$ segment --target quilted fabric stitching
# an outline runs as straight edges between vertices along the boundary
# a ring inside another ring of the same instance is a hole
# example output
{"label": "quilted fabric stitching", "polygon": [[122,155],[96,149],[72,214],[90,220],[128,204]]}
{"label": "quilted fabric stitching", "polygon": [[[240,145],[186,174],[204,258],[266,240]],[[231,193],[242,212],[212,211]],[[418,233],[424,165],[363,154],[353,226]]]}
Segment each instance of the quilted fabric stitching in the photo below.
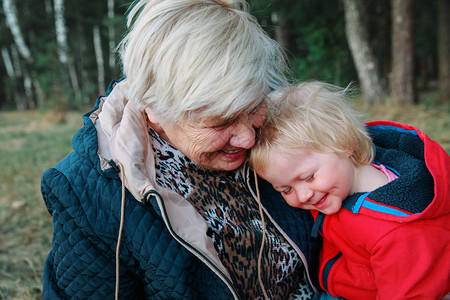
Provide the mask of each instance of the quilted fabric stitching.
{"label": "quilted fabric stitching", "polygon": [[[151,218],[145,215],[149,212],[135,203],[133,208],[127,210],[126,217],[128,221],[126,228],[127,235],[125,244],[127,248],[138,249],[140,253],[133,253],[132,257],[137,257],[139,266],[147,271],[145,272],[146,292],[153,297],[185,299],[194,298],[195,293],[185,282],[190,280],[192,273],[187,271],[186,262],[196,263],[196,259],[175,241],[171,237],[161,222],[160,226],[152,226],[156,217]],[[77,203],[69,203],[67,207],[63,207],[61,203],[54,202],[48,207],[53,211],[59,211],[55,214],[55,235],[54,240],[71,240],[90,239],[82,235],[79,228],[74,229],[72,217],[85,224],[85,228],[101,224],[102,209],[95,213],[91,210],[97,205],[84,205],[84,212],[77,209]],[[60,281],[71,281],[73,286],[66,286],[66,292],[74,297],[80,294],[99,297],[101,290],[111,291],[113,287],[107,284],[103,287],[96,287],[96,294],[92,294],[93,287],[84,279],[67,277],[63,274],[54,274]],[[73,269],[68,266],[73,261],[69,247],[54,242],[54,249],[60,248],[61,253],[65,253],[68,258],[58,257],[58,253],[53,254],[57,261],[68,262],[60,267],[69,275]],[[96,246],[102,245],[101,252],[106,250],[110,252],[113,245],[104,245],[100,240],[116,238],[116,223],[112,220],[106,221],[114,225],[114,230],[101,232],[96,238],[101,238]],[[64,194],[69,194],[68,185],[58,181],[59,179],[55,180],[47,186],[57,186],[59,190],[53,188],[53,193]],[[71,166],[67,169],[86,170],[93,170],[89,168],[77,167],[78,159],[73,157],[61,163],[63,164],[57,168],[66,169],[65,163]],[[83,186],[87,187],[79,190],[97,190],[94,186],[90,186],[83,180],[92,176],[82,176],[78,174],[75,180],[77,187]],[[44,178],[52,176],[60,178],[59,173],[55,170],[51,170]],[[99,220],[87,225],[89,215],[96,215]],[[80,244],[81,250],[91,252],[88,244]],[[100,277],[111,278],[112,264],[109,271]],[[136,266],[136,262],[128,262],[122,258],[122,264],[129,264]],[[88,267],[98,271],[100,266],[93,264]],[[165,292],[154,288],[157,287],[166,286]],[[98,202],[102,200],[89,195],[92,200]],[[110,203],[111,210],[116,212],[114,205]],[[105,218],[118,219],[108,214]],[[135,225],[129,220],[138,220]],[[97,274],[86,272],[86,276]],[[212,291],[223,291],[223,287]],[[211,273],[208,269],[209,277],[211,282]],[[44,195],[50,192],[43,190]],[[77,266],[80,270],[86,267]],[[104,263],[108,262],[107,255]],[[144,236],[151,237],[144,240]],[[113,187],[111,191],[117,191]],[[145,232],[151,233],[146,236]],[[115,244],[114,240],[109,243]],[[93,252],[98,254],[98,250]],[[60,263],[55,265],[59,267]],[[74,291],[79,289],[78,293]]]}
{"label": "quilted fabric stitching", "polygon": [[[74,151],[65,158],[53,169],[47,170],[42,179],[42,194],[48,209],[54,218],[53,246],[44,267],[44,299],[84,299],[111,298],[114,292],[114,257],[120,213],[120,195],[121,185],[117,175],[110,169],[102,172],[97,152],[97,133],[89,117],[90,112],[83,116],[84,127],[75,135],[72,142]],[[120,298],[127,299],[142,296],[139,292],[145,293],[145,298],[158,299],[231,299],[232,297],[226,285],[204,264],[198,263],[198,259],[172,238],[160,217],[151,206],[146,208],[127,192],[124,235],[120,255],[121,276],[120,281]],[[100,96],[93,110],[99,107]],[[299,231],[296,221],[294,227]]]}

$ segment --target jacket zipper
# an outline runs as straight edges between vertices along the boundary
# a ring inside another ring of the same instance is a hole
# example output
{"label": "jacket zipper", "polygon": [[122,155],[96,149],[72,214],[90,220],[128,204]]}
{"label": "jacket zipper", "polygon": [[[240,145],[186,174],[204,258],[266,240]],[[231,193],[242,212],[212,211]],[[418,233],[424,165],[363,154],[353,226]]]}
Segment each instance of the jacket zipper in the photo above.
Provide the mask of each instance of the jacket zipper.
{"label": "jacket zipper", "polygon": [[[315,293],[319,293],[319,291],[314,285],[310,277],[309,269],[307,260],[303,253],[300,249],[292,240],[282,229],[265,208],[261,202],[261,205],[265,213],[274,225],[284,237],[294,249],[297,253],[304,264],[307,277],[309,283]],[[246,167],[243,167],[243,173],[246,172],[246,176],[244,177],[247,185],[255,201],[258,201],[250,183],[249,176],[250,168]]]}
{"label": "jacket zipper", "polygon": [[212,270],[227,286],[233,295],[236,300],[241,300],[241,299],[236,290],[233,284],[223,272],[202,253],[186,241],[175,232],[171,226],[170,221],[166,212],[164,202],[161,196],[155,191],[151,191],[146,194],[148,198],[155,197],[160,208],[162,217],[170,233],[173,237],[178,242],[193,254],[196,256]]}
{"label": "jacket zipper", "polygon": [[303,253],[300,249],[291,239],[282,229],[275,221],[264,207],[265,206],[262,206],[265,214],[267,215],[274,225],[295,250],[301,259],[305,267],[305,269],[307,276],[308,281],[310,285],[313,289],[315,293],[319,293],[319,292],[312,282],[309,271],[308,263]]}

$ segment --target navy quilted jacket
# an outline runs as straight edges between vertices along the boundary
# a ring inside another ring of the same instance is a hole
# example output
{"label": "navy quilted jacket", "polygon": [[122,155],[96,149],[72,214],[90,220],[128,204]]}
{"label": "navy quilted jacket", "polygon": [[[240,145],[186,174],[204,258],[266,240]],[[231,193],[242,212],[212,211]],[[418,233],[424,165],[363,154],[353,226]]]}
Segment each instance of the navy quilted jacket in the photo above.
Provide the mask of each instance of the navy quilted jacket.
{"label": "navy quilted jacket", "polygon": [[[52,247],[44,266],[43,292],[45,299],[112,299],[115,291],[116,269],[115,257],[121,214],[121,197],[122,185],[116,165],[105,167],[100,160],[97,130],[90,117],[98,108],[103,97],[99,97],[93,111],[83,116],[84,126],[73,138],[73,151],[53,168],[46,171],[42,178],[42,194],[48,209],[53,218],[54,229]],[[233,287],[220,272],[204,263],[205,259],[188,244],[177,241],[171,233],[170,226],[163,221],[164,209],[152,198],[147,201],[139,201],[127,188],[125,196],[124,224],[120,249],[120,282],[119,295],[120,299],[233,299]],[[260,188],[263,204],[274,219],[297,245],[303,253],[311,271],[311,277],[315,278],[317,243],[310,237],[312,218],[308,212],[289,207],[277,192],[273,190],[269,184],[261,181]],[[111,84],[108,94],[113,90]]]}

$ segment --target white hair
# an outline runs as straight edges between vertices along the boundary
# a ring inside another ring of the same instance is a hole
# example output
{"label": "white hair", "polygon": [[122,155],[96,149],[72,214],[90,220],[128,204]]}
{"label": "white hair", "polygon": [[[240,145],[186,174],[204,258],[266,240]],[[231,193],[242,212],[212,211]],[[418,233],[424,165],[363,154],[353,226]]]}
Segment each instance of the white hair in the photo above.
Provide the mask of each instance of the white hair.
{"label": "white hair", "polygon": [[185,0],[143,0],[134,3],[128,15],[127,26],[131,29],[119,45],[123,67],[129,86],[129,99],[151,107],[153,114],[160,117],[161,122],[173,123],[186,117],[189,119],[208,116],[230,117],[242,111],[252,109],[264,101],[267,93],[286,82],[284,75],[286,68],[284,55],[280,45],[270,38],[247,11],[247,4],[243,1]]}

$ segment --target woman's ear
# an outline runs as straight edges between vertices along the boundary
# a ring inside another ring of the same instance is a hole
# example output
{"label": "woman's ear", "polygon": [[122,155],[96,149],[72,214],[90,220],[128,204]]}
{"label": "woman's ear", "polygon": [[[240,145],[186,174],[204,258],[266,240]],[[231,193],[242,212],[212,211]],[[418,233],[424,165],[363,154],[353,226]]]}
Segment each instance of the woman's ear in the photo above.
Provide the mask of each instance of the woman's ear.
{"label": "woman's ear", "polygon": [[164,139],[168,142],[170,142],[170,140],[166,134],[165,131],[164,127],[162,126],[160,122],[160,118],[154,114],[151,108],[152,107],[146,107],[145,110],[149,124],[149,125],[160,137]]}
{"label": "woman's ear", "polygon": [[145,108],[145,110],[147,117],[151,124],[158,124],[160,123],[159,119],[152,111],[151,106],[150,108],[149,106]]}

